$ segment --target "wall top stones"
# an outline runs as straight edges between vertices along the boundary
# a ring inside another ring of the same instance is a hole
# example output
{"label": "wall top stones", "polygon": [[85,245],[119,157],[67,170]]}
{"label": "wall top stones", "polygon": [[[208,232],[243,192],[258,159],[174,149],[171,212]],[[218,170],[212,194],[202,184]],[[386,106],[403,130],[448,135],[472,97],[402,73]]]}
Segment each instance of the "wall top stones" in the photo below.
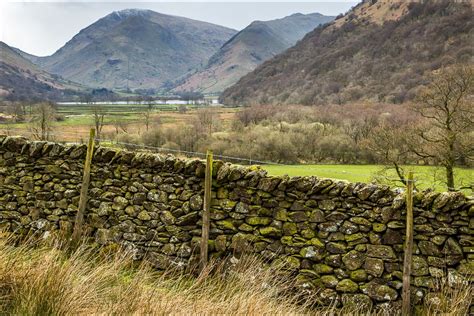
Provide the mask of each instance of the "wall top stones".
{"label": "wall top stones", "polygon": [[[216,160],[213,165],[213,176],[217,185],[230,182],[235,182],[241,186],[255,186],[260,190],[267,192],[291,190],[297,195],[303,193],[308,196],[317,194],[321,195],[326,194],[330,196],[355,197],[361,200],[386,205],[390,204],[394,209],[402,209],[405,205],[405,198],[403,194],[399,194],[399,190],[392,189],[388,186],[363,183],[352,183],[342,180],[335,180],[313,176],[300,177],[276,176],[271,176],[259,166],[248,167],[226,163]],[[93,162],[99,163],[127,165],[131,167],[140,167],[153,168],[161,172],[167,172],[180,173],[204,178],[205,172],[205,160],[199,159],[187,159],[179,158],[173,155],[166,155],[148,152],[135,152],[105,147],[96,147],[94,151]],[[64,145],[57,143],[42,141],[31,141],[24,137],[0,135],[0,148],[8,152],[28,156],[32,159],[46,158],[51,159],[61,159],[84,160],[87,152],[87,146],[83,144]],[[457,208],[466,203],[474,206],[474,198],[466,197],[462,192],[438,192],[427,191],[414,193],[414,205],[425,209],[430,208],[440,212]],[[331,208],[331,204],[323,207]]]}

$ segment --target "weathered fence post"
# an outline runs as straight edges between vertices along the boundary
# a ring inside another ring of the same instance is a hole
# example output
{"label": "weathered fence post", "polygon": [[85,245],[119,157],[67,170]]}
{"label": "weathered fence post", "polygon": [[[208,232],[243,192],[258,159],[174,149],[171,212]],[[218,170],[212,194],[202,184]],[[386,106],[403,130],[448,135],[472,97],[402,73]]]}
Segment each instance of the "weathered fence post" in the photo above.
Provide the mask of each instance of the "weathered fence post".
{"label": "weathered fence post", "polygon": [[406,204],[407,208],[406,219],[406,237],[404,251],[404,259],[403,280],[402,303],[402,315],[407,316],[411,314],[410,293],[410,280],[412,260],[413,242],[413,188],[414,186],[413,173],[411,170],[408,174],[406,189]]}
{"label": "weathered fence post", "polygon": [[90,173],[91,163],[93,155],[95,135],[95,129],[92,128],[90,131],[90,135],[87,150],[84,166],[83,175],[83,179],[81,187],[80,197],[78,209],[75,220],[74,228],[73,233],[71,239],[73,245],[76,246],[79,244],[80,239],[82,235],[84,216],[87,203],[88,195],[88,191],[90,179]]}
{"label": "weathered fence post", "polygon": [[205,174],[204,199],[204,206],[202,218],[202,235],[200,249],[200,263],[201,271],[206,266],[208,258],[208,246],[210,223],[210,211],[211,197],[212,175],[213,153],[210,149],[207,153],[206,169]]}

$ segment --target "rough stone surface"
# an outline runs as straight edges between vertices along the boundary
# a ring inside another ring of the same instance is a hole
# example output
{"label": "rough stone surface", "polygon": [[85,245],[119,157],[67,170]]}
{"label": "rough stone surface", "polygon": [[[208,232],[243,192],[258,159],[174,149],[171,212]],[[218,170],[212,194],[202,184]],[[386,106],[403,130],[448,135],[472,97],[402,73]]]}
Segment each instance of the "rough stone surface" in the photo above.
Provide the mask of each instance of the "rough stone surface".
{"label": "rough stone surface", "polygon": [[[381,186],[350,183],[313,177],[270,177],[260,168],[249,168],[216,161],[211,208],[210,256],[240,255],[249,252],[280,263],[298,278],[321,289],[317,298],[326,304],[363,305],[391,304],[400,299],[403,262],[403,244],[405,233],[404,196]],[[101,245],[119,243],[133,250],[135,258],[148,260],[159,270],[172,265],[196,262],[201,230],[205,162],[201,160],[185,160],[170,156],[98,148],[95,152],[92,165],[88,207],[85,223],[90,226],[91,235]],[[31,142],[23,138],[0,136],[0,224],[3,228],[22,234],[72,229],[78,202],[86,146],[66,146],[51,143]],[[417,193],[414,203],[415,243],[412,267],[414,287],[422,296],[434,285],[433,280],[447,270],[450,283],[460,282],[474,270],[474,202],[459,193]]]}

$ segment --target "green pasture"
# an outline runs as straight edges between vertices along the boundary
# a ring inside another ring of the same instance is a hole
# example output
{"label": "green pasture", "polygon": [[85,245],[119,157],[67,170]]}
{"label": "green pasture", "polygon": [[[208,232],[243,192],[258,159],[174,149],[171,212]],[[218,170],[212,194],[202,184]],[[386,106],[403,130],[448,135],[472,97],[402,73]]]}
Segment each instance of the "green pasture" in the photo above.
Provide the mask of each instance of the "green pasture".
{"label": "green pasture", "polygon": [[[117,120],[124,123],[131,123],[136,122],[142,119],[141,115],[149,106],[145,104],[105,104],[101,106],[101,110],[105,114],[104,121],[105,125],[112,124]],[[64,119],[55,123],[56,126],[66,126],[87,125],[93,123],[93,117],[94,109],[93,105],[87,104],[76,104],[72,105],[57,105],[57,113],[63,117]],[[152,113],[167,112],[176,112],[180,105],[172,104],[157,104],[152,106]],[[8,124],[8,128],[19,129],[26,128],[27,124],[23,122],[21,123],[12,123]],[[184,105],[189,108],[197,108],[193,105]]]}
{"label": "green pasture", "polygon": [[[148,104],[104,104],[100,106],[102,111],[106,112],[108,114],[125,115],[136,114],[144,111],[148,108]],[[94,105],[87,104],[83,104],[65,105],[62,104],[57,106],[57,111],[59,114],[66,115],[92,114],[94,111]],[[154,104],[152,107],[152,111],[176,111],[180,105],[170,104]],[[190,105],[183,105],[191,108],[196,106]]]}
{"label": "green pasture", "polygon": [[[112,121],[119,116],[123,121],[135,121],[140,119],[140,114],[144,112],[148,109],[148,105],[144,104],[107,104],[102,106],[101,111]],[[94,111],[94,107],[90,105],[59,105],[57,109],[57,113],[64,116],[66,118],[67,124],[76,123],[81,124],[80,117],[92,117]],[[172,112],[178,110],[179,105],[168,105],[161,104],[157,105],[153,105],[152,110],[151,108],[152,113],[165,112]],[[195,107],[192,105],[184,105],[191,109]],[[71,119],[79,119],[79,123]],[[75,117],[79,116],[79,118]]]}
{"label": "green pasture", "polygon": [[[313,176],[343,180],[351,182],[371,182],[377,179],[384,183],[394,186],[403,186],[397,179],[399,179],[393,169],[385,170],[384,166],[378,165],[267,165],[262,167],[267,170],[271,175],[308,176]],[[423,189],[432,188],[439,191],[446,191],[446,186],[443,184],[445,177],[443,168],[434,166],[404,166],[404,170],[413,170],[415,180],[417,180],[416,184],[419,189]],[[460,168],[455,168],[455,175],[456,187],[469,186],[474,183],[474,169]],[[472,194],[472,189],[465,189],[464,192],[468,194]]]}

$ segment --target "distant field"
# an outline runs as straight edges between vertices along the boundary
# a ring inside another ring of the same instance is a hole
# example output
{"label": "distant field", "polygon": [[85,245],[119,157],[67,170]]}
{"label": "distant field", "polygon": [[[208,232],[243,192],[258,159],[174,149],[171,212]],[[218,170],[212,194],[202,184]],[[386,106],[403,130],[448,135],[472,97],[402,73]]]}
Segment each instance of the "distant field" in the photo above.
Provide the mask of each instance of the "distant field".
{"label": "distant field", "polygon": [[[63,120],[54,123],[54,133],[59,135],[55,140],[62,141],[77,141],[88,135],[90,128],[94,125],[93,114],[93,109],[91,105],[78,105],[58,105],[57,109],[57,113],[63,117]],[[103,111],[105,112],[103,134],[115,134],[115,123],[120,122],[121,126],[125,125],[128,133],[135,134],[140,134],[144,132],[145,125],[141,114],[147,109],[148,105],[144,104],[103,104]],[[153,106],[151,118],[151,126],[169,126],[185,122],[190,122],[195,116],[196,110],[200,107],[193,105],[185,105],[189,110],[185,113],[178,113],[178,104],[157,104]],[[29,125],[25,123],[0,124],[0,132],[5,132],[8,134],[27,134]],[[218,108],[217,110],[223,122],[229,121],[235,113],[237,109],[227,108]]]}
{"label": "distant field", "polygon": [[[267,165],[263,167],[272,175],[282,175],[286,174],[290,176],[315,176],[335,179],[346,180],[352,182],[371,182],[382,170],[384,166],[376,165],[293,165],[291,166]],[[417,180],[417,185],[420,189],[433,188],[440,191],[445,191],[446,189],[442,182],[444,178],[444,169],[438,167],[428,166],[406,166],[406,170],[413,170],[415,179]],[[474,184],[474,169],[455,168],[456,186]],[[397,179],[396,173],[392,170],[386,173],[389,180]],[[394,186],[401,186],[400,182],[393,181],[387,184]],[[467,189],[463,191],[468,194],[472,194],[472,190]]]}

